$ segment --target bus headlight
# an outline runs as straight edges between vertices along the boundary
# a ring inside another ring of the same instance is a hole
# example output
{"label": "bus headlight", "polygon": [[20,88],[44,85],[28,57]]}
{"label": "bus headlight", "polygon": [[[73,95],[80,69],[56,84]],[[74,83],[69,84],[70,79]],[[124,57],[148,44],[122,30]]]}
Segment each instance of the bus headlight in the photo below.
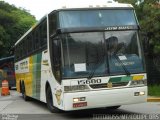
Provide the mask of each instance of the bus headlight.
{"label": "bus headlight", "polygon": [[80,91],[89,90],[89,87],[86,85],[74,85],[72,86],[64,86],[64,90],[65,92],[74,91]]}
{"label": "bus headlight", "polygon": [[73,98],[73,102],[78,102],[87,100],[86,99],[86,97],[80,97],[78,98]]}
{"label": "bus headlight", "polygon": [[145,92],[143,91],[139,92],[134,92],[134,96],[141,96],[145,95]]}
{"label": "bus headlight", "polygon": [[143,85],[145,86],[146,84],[147,86],[147,80],[132,80],[130,84],[130,86],[138,86],[141,85],[139,86]]}

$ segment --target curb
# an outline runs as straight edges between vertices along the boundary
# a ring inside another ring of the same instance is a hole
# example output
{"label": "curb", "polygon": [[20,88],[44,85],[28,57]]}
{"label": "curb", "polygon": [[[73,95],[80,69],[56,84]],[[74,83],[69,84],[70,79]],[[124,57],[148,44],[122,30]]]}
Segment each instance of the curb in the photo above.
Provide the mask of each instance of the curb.
{"label": "curb", "polygon": [[148,99],[147,97],[147,102],[160,102],[160,97],[149,97]]}

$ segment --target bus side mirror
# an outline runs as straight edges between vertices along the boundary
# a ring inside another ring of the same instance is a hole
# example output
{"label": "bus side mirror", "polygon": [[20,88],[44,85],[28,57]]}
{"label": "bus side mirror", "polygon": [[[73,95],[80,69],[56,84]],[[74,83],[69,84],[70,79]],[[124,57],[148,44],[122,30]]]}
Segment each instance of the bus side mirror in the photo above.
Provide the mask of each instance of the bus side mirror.
{"label": "bus side mirror", "polygon": [[56,36],[62,33],[62,31],[59,27],[58,29],[56,29],[55,33],[51,34],[50,37],[52,39]]}
{"label": "bus side mirror", "polygon": [[56,31],[56,33],[57,35],[62,33],[62,31],[59,27]]}

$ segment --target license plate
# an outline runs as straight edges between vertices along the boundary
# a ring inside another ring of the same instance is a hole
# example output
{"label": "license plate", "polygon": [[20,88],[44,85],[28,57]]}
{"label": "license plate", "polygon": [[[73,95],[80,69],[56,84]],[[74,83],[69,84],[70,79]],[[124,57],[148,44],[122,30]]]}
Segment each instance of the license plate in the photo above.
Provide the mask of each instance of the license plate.
{"label": "license plate", "polygon": [[73,108],[82,107],[83,107],[87,106],[87,102],[81,102],[79,103],[73,103]]}

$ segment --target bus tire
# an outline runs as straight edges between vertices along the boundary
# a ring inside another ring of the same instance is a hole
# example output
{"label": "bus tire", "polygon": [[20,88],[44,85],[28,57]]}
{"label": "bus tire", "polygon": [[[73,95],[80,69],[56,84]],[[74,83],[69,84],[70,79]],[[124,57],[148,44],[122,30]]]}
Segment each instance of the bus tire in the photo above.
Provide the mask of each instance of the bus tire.
{"label": "bus tire", "polygon": [[20,93],[22,93],[22,85],[21,80],[19,84]]}
{"label": "bus tire", "polygon": [[52,92],[50,87],[48,87],[46,93],[46,98],[47,106],[50,111],[50,112],[55,113],[57,113],[61,111],[57,108],[53,106],[53,101]]}
{"label": "bus tire", "polygon": [[109,109],[114,110],[119,108],[120,106],[121,105],[117,106],[106,107],[106,109]]}
{"label": "bus tire", "polygon": [[22,96],[25,101],[28,101],[29,99],[29,98],[26,94],[25,85],[23,81],[21,84],[21,90]]}

